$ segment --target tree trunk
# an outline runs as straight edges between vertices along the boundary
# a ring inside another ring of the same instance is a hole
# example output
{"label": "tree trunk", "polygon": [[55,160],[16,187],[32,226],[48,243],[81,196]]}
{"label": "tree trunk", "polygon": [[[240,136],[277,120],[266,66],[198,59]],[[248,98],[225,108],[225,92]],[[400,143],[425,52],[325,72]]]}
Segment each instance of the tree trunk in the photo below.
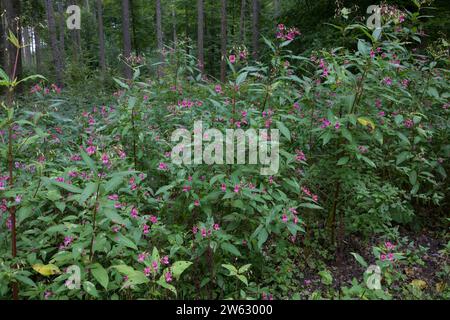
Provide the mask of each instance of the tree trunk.
{"label": "tree trunk", "polygon": [[[12,0],[4,0],[4,7],[6,11],[6,27],[4,31],[9,32],[10,29],[13,32],[17,39],[21,40],[22,38],[21,34],[20,17],[20,1]],[[8,55],[7,53],[6,71],[11,77],[13,73],[16,57],[16,53],[18,49],[11,43],[7,40],[6,46]],[[20,78],[22,71],[22,61],[20,53],[19,55],[16,68],[15,77]]]}
{"label": "tree trunk", "polygon": [[227,1],[225,0],[221,0],[221,71],[220,76],[221,82],[225,82],[226,78],[227,52]]}
{"label": "tree trunk", "polygon": [[62,1],[59,1],[57,7],[58,5],[59,23],[59,45],[60,61],[62,70],[64,70],[65,62],[65,28],[66,28],[64,12],[64,7]]}
{"label": "tree trunk", "polygon": [[34,46],[35,50],[36,68],[36,73],[38,73],[38,75],[41,71],[41,48],[39,32],[38,33],[37,27],[35,27],[33,28],[34,32]]}
{"label": "tree trunk", "polygon": [[50,38],[50,42],[52,54],[53,62],[55,67],[56,75],[56,81],[57,85],[61,87],[63,83],[62,66],[61,62],[61,58],[58,46],[56,26],[53,8],[52,0],[45,0],[46,9]]}
{"label": "tree trunk", "polygon": [[[126,61],[131,55],[131,48],[130,25],[130,19],[129,4],[129,0],[122,0],[122,20],[123,42],[123,56]],[[130,65],[126,62],[124,69],[124,77],[131,80],[132,76],[132,69]]]}
{"label": "tree trunk", "polygon": [[105,45],[104,28],[103,21],[103,17],[102,0],[96,0],[98,19],[99,44],[99,61],[103,76],[105,75],[106,67]]}
{"label": "tree trunk", "polygon": [[172,22],[173,34],[174,50],[178,49],[177,48],[178,37],[177,36],[177,29],[176,18],[175,5],[173,5],[172,8]]}
{"label": "tree trunk", "polygon": [[204,0],[199,0],[197,1],[198,21],[197,20],[198,28],[198,36],[197,40],[198,54],[198,62],[202,75],[204,74],[204,63],[205,65],[204,56]]}
{"label": "tree trunk", "polygon": [[[163,63],[164,61],[164,55],[163,50],[164,52],[163,42],[162,21],[161,2],[160,0],[156,0],[156,21],[157,41],[157,47],[160,57],[160,62]],[[162,72],[162,65],[158,65],[157,71],[158,75],[159,78],[163,75]]]}
{"label": "tree trunk", "polygon": [[278,22],[277,20],[281,15],[281,4],[280,0],[274,0],[274,12],[275,10],[274,15],[275,21]]}
{"label": "tree trunk", "polygon": [[253,7],[252,28],[252,50],[253,50],[252,54],[255,60],[259,58],[259,40],[260,36],[259,25],[260,3],[259,0],[252,0],[253,2]]}
{"label": "tree trunk", "polygon": [[132,35],[133,35],[132,39],[133,41],[132,46],[136,52],[137,55],[139,55],[140,51],[139,47],[139,43],[137,39],[136,26],[137,25],[135,12],[133,3],[134,4],[133,0],[130,0],[130,4],[131,20]]}
{"label": "tree trunk", "polygon": [[240,44],[244,44],[245,42],[245,36],[246,32],[245,27],[245,20],[246,4],[246,0],[241,0],[241,6],[240,19],[239,38],[239,42]]}
{"label": "tree trunk", "polygon": [[[6,50],[5,52],[6,46],[6,35],[5,31],[3,15],[0,15],[0,68],[6,69],[4,67],[6,63],[5,64],[6,58],[5,60],[6,54]],[[3,7],[3,2],[0,1],[1,6],[2,4],[2,9]]]}

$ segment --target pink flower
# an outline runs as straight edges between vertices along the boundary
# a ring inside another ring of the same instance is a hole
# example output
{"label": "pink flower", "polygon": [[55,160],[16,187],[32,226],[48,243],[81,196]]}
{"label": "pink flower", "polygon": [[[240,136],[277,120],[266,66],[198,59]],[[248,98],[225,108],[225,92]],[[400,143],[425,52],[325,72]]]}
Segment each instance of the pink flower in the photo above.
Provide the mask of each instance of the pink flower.
{"label": "pink flower", "polygon": [[103,153],[101,157],[102,163],[105,165],[109,164],[109,158],[107,154],[105,153]]}
{"label": "pink flower", "polygon": [[148,277],[149,276],[151,272],[151,268],[149,267],[145,267],[144,270],[145,277],[146,275]]}
{"label": "pink flower", "polygon": [[131,210],[130,214],[132,218],[136,219],[137,217],[138,219],[138,211],[134,206]]}
{"label": "pink flower", "polygon": [[147,254],[148,253],[143,252],[145,253],[140,253],[138,256],[138,261],[140,262],[144,262],[145,258],[146,260]]}
{"label": "pink flower", "polygon": [[218,85],[216,85],[215,88],[215,92],[219,94],[222,94],[222,88],[220,84]]}
{"label": "pink flower", "polygon": [[220,229],[220,228],[219,224],[215,223],[217,224],[214,224],[213,229],[216,231]]}
{"label": "pink flower", "polygon": [[286,214],[283,214],[282,216],[282,220],[285,224],[286,223],[288,222],[288,218]]}
{"label": "pink flower", "polygon": [[335,129],[338,130],[340,128],[340,124],[338,121],[335,125]]}
{"label": "pink flower", "polygon": [[109,195],[108,198],[110,200],[117,201],[119,198],[120,197],[116,194],[112,194],[114,195]]}
{"label": "pink flower", "polygon": [[394,260],[394,256],[393,253],[388,253],[387,258],[389,261],[393,261]]}
{"label": "pink flower", "polygon": [[201,230],[201,234],[204,239],[207,235],[207,232],[205,228],[202,228]]}
{"label": "pink flower", "polygon": [[21,201],[22,199],[22,196],[18,195],[15,197],[15,201],[18,205]]}
{"label": "pink flower", "polygon": [[194,226],[193,226],[192,230],[193,234],[196,234],[198,231],[198,227]]}
{"label": "pink flower", "polygon": [[194,206],[198,207],[199,205],[200,207],[200,201],[199,200],[195,200],[194,202]]}
{"label": "pink flower", "polygon": [[235,185],[234,190],[235,193],[239,193],[240,189],[240,186],[239,185]]}
{"label": "pink flower", "polygon": [[229,58],[231,64],[234,64],[236,61],[236,56],[234,55],[230,55]]}
{"label": "pink flower", "polygon": [[150,228],[149,226],[145,224],[144,226],[143,224],[143,234],[145,234],[145,235],[149,233],[150,232]]}
{"label": "pink flower", "polygon": [[165,265],[169,265],[170,261],[169,263],[169,258],[167,255],[165,256],[161,259],[161,263]]}
{"label": "pink flower", "polygon": [[386,255],[385,254],[381,254],[380,257],[381,261],[385,261],[386,259]]}
{"label": "pink flower", "polygon": [[155,273],[158,269],[159,268],[158,263],[157,261],[152,261],[152,268],[154,269]]}
{"label": "pink flower", "polygon": [[167,283],[172,282],[172,276],[171,272],[166,272],[165,275],[165,279]]}
{"label": "pink flower", "polygon": [[150,222],[154,224],[158,223],[158,218],[156,216],[152,215],[150,215],[149,220],[152,221]]}
{"label": "pink flower", "polygon": [[227,184],[222,183],[221,186],[221,190],[224,192],[226,192],[226,188],[227,190],[226,185]]}
{"label": "pink flower", "polygon": [[168,170],[168,165],[162,162],[160,163],[159,164],[158,169],[161,170],[165,171]]}
{"label": "pink flower", "polygon": [[92,155],[96,153],[96,149],[97,150],[95,146],[90,146],[86,148],[86,151],[88,155]]}
{"label": "pink flower", "polygon": [[387,86],[391,86],[392,84],[392,79],[390,77],[386,77],[383,79],[383,83],[387,85]]}

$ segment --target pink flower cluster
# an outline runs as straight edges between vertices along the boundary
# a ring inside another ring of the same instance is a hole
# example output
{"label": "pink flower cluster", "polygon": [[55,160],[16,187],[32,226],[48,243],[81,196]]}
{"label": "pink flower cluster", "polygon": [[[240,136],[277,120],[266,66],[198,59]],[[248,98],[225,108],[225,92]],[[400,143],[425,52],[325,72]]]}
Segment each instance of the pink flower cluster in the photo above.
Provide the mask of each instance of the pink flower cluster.
{"label": "pink flower cluster", "polygon": [[277,29],[276,38],[285,41],[289,40],[294,40],[297,36],[301,35],[300,31],[296,28],[286,28],[284,24],[279,24],[277,27]]}

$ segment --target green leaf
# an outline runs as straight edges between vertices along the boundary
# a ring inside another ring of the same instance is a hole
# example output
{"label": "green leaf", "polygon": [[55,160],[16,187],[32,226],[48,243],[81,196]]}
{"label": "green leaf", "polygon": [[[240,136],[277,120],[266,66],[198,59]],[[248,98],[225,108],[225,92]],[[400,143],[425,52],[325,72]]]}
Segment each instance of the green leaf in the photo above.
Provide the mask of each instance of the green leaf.
{"label": "green leaf", "polygon": [[260,248],[261,249],[263,245],[267,240],[268,236],[268,233],[266,229],[264,228],[262,228],[259,233],[258,236],[258,248]]}
{"label": "green leaf", "polygon": [[229,271],[230,272],[230,276],[234,276],[238,274],[238,271],[233,265],[229,264],[222,264],[222,268],[223,267]]}
{"label": "green leaf", "polygon": [[277,124],[277,128],[281,131],[282,135],[286,137],[290,142],[291,138],[291,135],[289,130],[282,122],[278,121],[275,123]]}
{"label": "green leaf", "polygon": [[176,297],[177,295],[177,293],[176,288],[172,285],[171,285],[165,281],[165,275],[162,275],[157,282],[157,284],[164,288],[168,289],[169,290],[175,294]]}
{"label": "green leaf", "polygon": [[237,273],[242,274],[246,272],[250,269],[251,265],[252,264],[247,264],[239,268],[239,272]]}
{"label": "green leaf", "polygon": [[226,251],[227,251],[232,254],[236,256],[241,256],[241,254],[235,245],[232,244],[227,242],[225,242],[221,244],[221,248]]}
{"label": "green leaf", "polygon": [[338,166],[341,166],[347,164],[349,160],[349,157],[343,157],[339,159],[337,163]]}
{"label": "green leaf", "polygon": [[88,198],[94,193],[97,191],[98,187],[98,183],[90,182],[86,185],[86,186],[82,193],[80,197],[79,202],[81,204],[85,203]]}
{"label": "green leaf", "polygon": [[98,298],[99,296],[94,284],[92,282],[88,281],[84,281],[83,284],[83,289],[89,294],[93,296]]}
{"label": "green leaf", "polygon": [[83,191],[83,190],[71,184],[60,182],[43,177],[42,179],[47,182],[54,185],[66,190],[73,193],[81,194]]}
{"label": "green leaf", "polygon": [[94,162],[84,150],[81,146],[80,149],[80,154],[85,164],[95,173],[97,173],[97,168]]}
{"label": "green leaf", "polygon": [[417,180],[417,172],[413,170],[409,174],[409,182],[414,186],[416,184]]}
{"label": "green leaf", "polygon": [[367,268],[368,266],[368,265],[364,259],[359,254],[351,252],[353,253],[350,253],[354,256],[358,263],[359,263],[363,266]]}
{"label": "green leaf", "polygon": [[192,262],[184,261],[177,261],[172,265],[171,270],[172,274],[175,279],[179,279],[182,273],[188,268],[192,265]]}
{"label": "green leaf", "polygon": [[326,270],[323,270],[318,273],[321,277],[322,283],[324,283],[326,285],[331,285],[333,280],[332,276],[330,272]]}
{"label": "green leaf", "polygon": [[94,264],[92,269],[91,271],[93,276],[99,283],[105,289],[107,289],[109,281],[108,274],[106,270],[98,263]]}
{"label": "green leaf", "polygon": [[237,278],[243,282],[246,286],[248,286],[248,282],[247,278],[243,275],[237,275]]}
{"label": "green leaf", "polygon": [[117,234],[113,236],[113,240],[117,243],[125,246],[135,250],[138,250],[138,248],[134,242],[122,234],[120,233]]}

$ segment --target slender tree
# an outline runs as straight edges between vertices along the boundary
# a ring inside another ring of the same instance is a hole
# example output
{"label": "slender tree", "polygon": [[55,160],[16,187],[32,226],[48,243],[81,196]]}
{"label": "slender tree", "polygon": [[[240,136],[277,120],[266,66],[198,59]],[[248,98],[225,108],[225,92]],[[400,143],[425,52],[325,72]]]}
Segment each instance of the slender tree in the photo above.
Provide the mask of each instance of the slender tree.
{"label": "slender tree", "polygon": [[245,36],[246,32],[245,27],[245,23],[246,5],[246,0],[241,0],[241,7],[240,18],[239,37],[239,41],[241,44],[245,43]]}
{"label": "slender tree", "polygon": [[252,53],[254,58],[257,59],[259,58],[259,42],[260,34],[259,25],[260,5],[260,1],[258,0],[252,0],[253,13],[252,18],[252,47],[253,52]]}
{"label": "slender tree", "polygon": [[57,5],[58,9],[59,21],[59,45],[60,61],[62,70],[64,70],[65,60],[65,28],[66,28],[64,12],[64,6],[62,1],[59,1]]}
{"label": "slender tree", "polygon": [[[123,56],[126,61],[131,55],[131,47],[130,24],[129,0],[122,0],[122,21],[123,43]],[[124,68],[124,77],[128,79],[132,79],[132,71],[131,66],[127,63]]]}
{"label": "slender tree", "polygon": [[198,56],[198,61],[199,67],[203,75],[204,73],[204,63],[205,65],[204,56],[204,0],[198,0],[197,3],[197,9],[198,15],[197,13],[198,34],[197,38]]}
{"label": "slender tree", "polygon": [[178,40],[177,31],[176,14],[175,10],[176,8],[175,4],[173,4],[172,7],[172,21],[173,35],[174,49],[176,50]]}
{"label": "slender tree", "polygon": [[[164,51],[163,42],[162,21],[161,1],[160,0],[156,0],[156,21],[157,41],[157,47],[160,57],[160,62],[163,63],[164,61],[164,56],[163,49]],[[158,64],[157,72],[159,77],[162,76],[162,66]]]}
{"label": "slender tree", "polygon": [[36,73],[38,73],[38,75],[41,71],[41,65],[42,61],[41,54],[41,41],[38,29],[36,26],[33,28],[34,38],[34,48],[35,52],[36,68]]}
{"label": "slender tree", "polygon": [[221,67],[220,78],[222,82],[225,82],[226,78],[226,67],[227,61],[226,63],[227,55],[227,1],[225,0],[221,0]]}
{"label": "slender tree", "polygon": [[279,18],[281,14],[281,1],[279,0],[274,0],[274,16],[276,21]]}
{"label": "slender tree", "polygon": [[50,38],[50,43],[52,54],[53,62],[56,70],[56,82],[58,86],[63,86],[63,78],[61,58],[58,46],[56,24],[54,15],[53,4],[52,0],[45,0],[46,9],[48,25]]}
{"label": "slender tree", "polygon": [[103,76],[105,75],[106,67],[105,43],[104,30],[103,19],[103,15],[102,0],[96,0],[97,9],[98,21],[99,44],[99,61]]}

